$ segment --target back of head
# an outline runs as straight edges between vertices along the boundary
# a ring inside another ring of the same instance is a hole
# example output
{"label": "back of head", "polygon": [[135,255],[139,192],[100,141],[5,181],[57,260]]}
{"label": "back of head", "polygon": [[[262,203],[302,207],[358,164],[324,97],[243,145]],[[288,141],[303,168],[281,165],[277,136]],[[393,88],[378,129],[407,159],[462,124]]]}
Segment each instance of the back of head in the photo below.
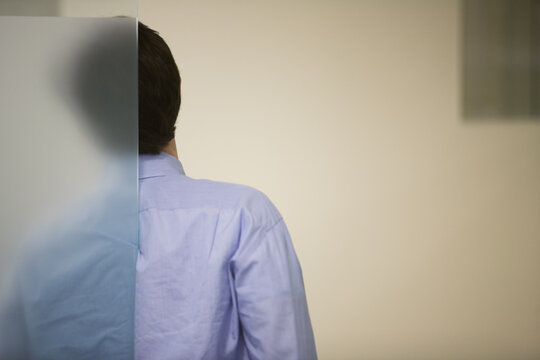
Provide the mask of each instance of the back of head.
{"label": "back of head", "polygon": [[176,121],[181,103],[181,93],[180,89],[181,79],[176,63],[168,46],[159,34],[139,21],[138,31],[139,77],[138,81],[139,95],[139,154],[157,154],[174,138]]}

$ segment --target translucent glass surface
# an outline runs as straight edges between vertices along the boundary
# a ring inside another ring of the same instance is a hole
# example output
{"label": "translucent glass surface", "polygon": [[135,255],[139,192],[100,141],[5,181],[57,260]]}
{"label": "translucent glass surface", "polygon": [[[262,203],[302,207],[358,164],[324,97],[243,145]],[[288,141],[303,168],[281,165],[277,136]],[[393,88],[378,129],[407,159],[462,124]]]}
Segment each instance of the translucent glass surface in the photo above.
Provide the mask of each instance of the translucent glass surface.
{"label": "translucent glass surface", "polygon": [[137,61],[136,18],[83,18],[0,16],[0,159],[1,167],[0,194],[0,272],[2,276],[0,306],[0,359],[34,358],[39,359],[128,359],[133,357],[133,321],[136,259],[138,243],[137,154]]}

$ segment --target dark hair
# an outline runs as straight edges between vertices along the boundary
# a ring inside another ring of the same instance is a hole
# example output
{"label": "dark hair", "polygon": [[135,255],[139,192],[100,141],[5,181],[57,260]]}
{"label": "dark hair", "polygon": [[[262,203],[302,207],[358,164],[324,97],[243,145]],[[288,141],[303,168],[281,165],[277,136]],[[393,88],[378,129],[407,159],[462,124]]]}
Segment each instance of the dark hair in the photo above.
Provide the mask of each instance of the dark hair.
{"label": "dark hair", "polygon": [[174,138],[176,123],[181,101],[181,93],[180,89],[181,79],[177,66],[169,48],[158,32],[139,22],[138,27],[138,43],[139,67],[138,71],[139,105],[139,154],[157,154]]}

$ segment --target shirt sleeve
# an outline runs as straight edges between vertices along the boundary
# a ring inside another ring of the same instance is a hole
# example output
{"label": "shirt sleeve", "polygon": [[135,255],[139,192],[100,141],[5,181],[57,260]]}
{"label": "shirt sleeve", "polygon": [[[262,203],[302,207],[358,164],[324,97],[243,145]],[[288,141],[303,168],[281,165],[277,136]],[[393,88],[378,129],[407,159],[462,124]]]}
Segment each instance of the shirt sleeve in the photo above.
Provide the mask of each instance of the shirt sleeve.
{"label": "shirt sleeve", "polygon": [[9,290],[3,287],[0,296],[0,359],[22,360],[30,358],[28,351],[28,342],[23,309],[22,300],[19,294],[17,286],[10,286]]}
{"label": "shirt sleeve", "polygon": [[290,236],[283,219],[279,216],[268,225],[247,220],[243,226],[238,247],[231,260],[231,270],[243,337],[251,360],[260,359],[293,359],[306,360],[317,359],[313,333],[308,310],[301,268],[294,250]]}

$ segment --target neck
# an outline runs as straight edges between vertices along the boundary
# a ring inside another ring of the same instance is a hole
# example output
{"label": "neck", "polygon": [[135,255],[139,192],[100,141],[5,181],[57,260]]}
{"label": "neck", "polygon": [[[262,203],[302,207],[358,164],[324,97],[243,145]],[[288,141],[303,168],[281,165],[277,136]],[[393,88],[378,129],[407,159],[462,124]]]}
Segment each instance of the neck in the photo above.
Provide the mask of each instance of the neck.
{"label": "neck", "polygon": [[173,139],[163,148],[162,152],[166,153],[177,158],[178,158],[178,155],[176,146],[175,139]]}

